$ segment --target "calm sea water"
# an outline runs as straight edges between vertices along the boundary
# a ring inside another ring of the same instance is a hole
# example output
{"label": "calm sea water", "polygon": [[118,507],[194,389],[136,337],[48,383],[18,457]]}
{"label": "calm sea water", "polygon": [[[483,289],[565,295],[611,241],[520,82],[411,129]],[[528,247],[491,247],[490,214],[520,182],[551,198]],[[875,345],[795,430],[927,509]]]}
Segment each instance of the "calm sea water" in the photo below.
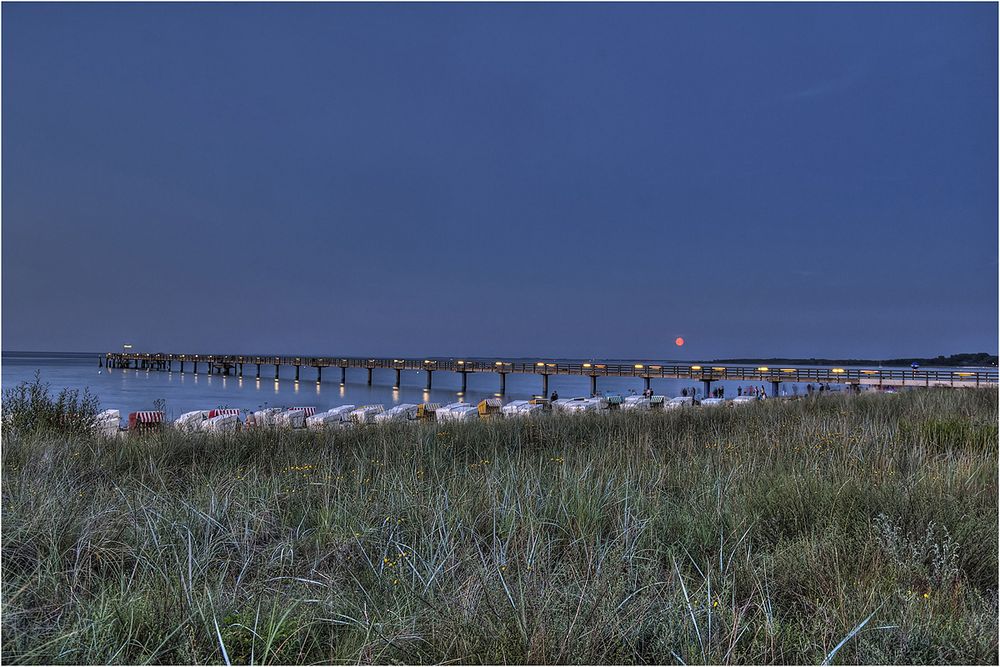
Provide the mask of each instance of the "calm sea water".
{"label": "calm sea water", "polygon": [[[174,373],[100,368],[97,354],[4,352],[2,356],[2,387],[6,389],[33,377],[36,370],[53,391],[66,387],[80,389],[88,388],[99,397],[103,408],[117,408],[124,414],[132,411],[153,409],[154,400],[165,400],[167,416],[173,418],[186,411],[224,407],[255,409],[270,406],[313,406],[322,410],[345,404],[380,404],[417,403],[428,401],[446,403],[459,400],[460,377],[457,373],[434,372],[432,392],[423,391],[425,377],[423,371],[403,371],[401,389],[393,391],[394,371],[374,370],[373,386],[367,386],[365,369],[347,369],[347,385],[341,388],[339,369],[327,369],[322,384],[315,383],[315,369],[302,367],[299,383],[294,382],[294,368],[283,366],[281,378],[275,383],[272,367],[263,367],[261,381],[254,380],[253,366],[247,366],[245,378]],[[496,394],[499,388],[499,375],[485,373],[468,375],[468,391],[462,399],[473,403]],[[541,377],[508,373],[505,400],[524,399],[541,392]],[[589,395],[589,378],[574,376],[550,376],[549,391],[557,390],[563,398]],[[599,378],[598,389],[603,393],[642,393],[643,381],[637,378]],[[695,386],[700,391],[700,383],[679,380],[653,379],[652,384],[655,393],[670,396],[679,396],[683,388]],[[739,382],[712,383],[725,386],[727,397],[736,396]],[[786,388],[791,394],[793,387],[789,382]],[[804,394],[804,385],[797,390]]]}

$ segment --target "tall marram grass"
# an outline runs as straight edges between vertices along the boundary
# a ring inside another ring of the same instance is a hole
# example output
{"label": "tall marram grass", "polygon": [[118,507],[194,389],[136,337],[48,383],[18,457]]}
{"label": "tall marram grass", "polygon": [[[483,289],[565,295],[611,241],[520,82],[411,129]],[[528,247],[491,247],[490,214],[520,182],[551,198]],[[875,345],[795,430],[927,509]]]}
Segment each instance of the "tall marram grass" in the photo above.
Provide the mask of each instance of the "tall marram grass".
{"label": "tall marram grass", "polygon": [[116,440],[41,429],[7,434],[3,448],[3,660],[12,663],[481,663],[997,663],[997,393],[989,390],[927,390],[888,396],[833,397],[728,408],[440,425],[396,425],[326,433],[252,432],[226,437],[165,432]]}

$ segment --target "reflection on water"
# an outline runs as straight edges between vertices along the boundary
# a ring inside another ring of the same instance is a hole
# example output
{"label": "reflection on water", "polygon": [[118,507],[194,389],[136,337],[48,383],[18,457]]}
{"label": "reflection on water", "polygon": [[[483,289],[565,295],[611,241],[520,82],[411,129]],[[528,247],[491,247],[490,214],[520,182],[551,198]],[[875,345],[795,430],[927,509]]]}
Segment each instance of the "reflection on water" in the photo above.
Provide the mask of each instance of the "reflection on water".
{"label": "reflection on water", "polygon": [[[294,378],[275,378],[268,388],[259,377],[248,383],[235,376],[210,376],[194,374],[98,368],[96,355],[74,356],[46,354],[3,356],[2,382],[4,389],[33,377],[36,368],[53,389],[87,387],[99,397],[104,408],[116,408],[124,412],[151,408],[156,399],[165,399],[169,415],[177,416],[185,411],[223,406],[256,409],[264,405],[298,405],[311,402],[320,410],[347,403],[360,404],[380,403],[384,404],[432,402],[449,403],[459,399],[461,375],[440,371],[433,374],[434,387],[430,392],[425,389],[425,374],[421,371],[402,371],[400,388],[394,390],[395,374],[392,369],[374,370],[372,386],[367,385],[367,369],[347,369],[347,385],[340,385],[339,373],[325,383],[312,383],[316,391],[304,399]],[[470,373],[464,400],[471,402],[498,395],[500,377],[491,373]],[[533,375],[508,374],[506,399],[528,398],[541,392],[541,378]],[[563,397],[589,395],[589,378],[580,376],[554,376],[549,377],[549,392],[556,391]],[[643,381],[639,378],[599,378],[599,391],[606,393],[643,392]],[[679,396],[683,388],[702,390],[700,382],[654,379],[651,384],[656,394]],[[727,397],[735,396],[739,385],[750,386],[750,382],[716,382],[713,387],[724,386]],[[804,386],[788,385],[789,394],[794,388],[804,394]],[[282,371],[294,375],[294,368],[284,367]],[[338,387],[335,392],[323,391],[332,385]]]}

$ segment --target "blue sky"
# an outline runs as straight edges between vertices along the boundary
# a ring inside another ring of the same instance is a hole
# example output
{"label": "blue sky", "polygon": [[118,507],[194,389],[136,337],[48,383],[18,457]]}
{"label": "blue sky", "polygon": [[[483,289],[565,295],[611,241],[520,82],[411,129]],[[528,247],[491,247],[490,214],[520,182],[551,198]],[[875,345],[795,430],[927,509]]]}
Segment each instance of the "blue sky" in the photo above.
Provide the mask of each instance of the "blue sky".
{"label": "blue sky", "polygon": [[997,8],[996,4],[552,5],[203,5],[3,4],[2,124],[3,349],[111,350],[128,341],[146,350],[309,354],[710,358],[737,356],[893,357],[997,350]]}

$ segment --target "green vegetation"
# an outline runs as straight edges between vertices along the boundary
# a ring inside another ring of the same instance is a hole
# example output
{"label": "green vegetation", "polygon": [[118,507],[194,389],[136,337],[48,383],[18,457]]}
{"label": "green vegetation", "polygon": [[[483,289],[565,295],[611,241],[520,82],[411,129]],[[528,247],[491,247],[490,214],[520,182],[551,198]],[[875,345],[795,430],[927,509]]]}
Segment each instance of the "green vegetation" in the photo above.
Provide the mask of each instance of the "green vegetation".
{"label": "green vegetation", "polygon": [[110,440],[44,425],[3,429],[3,661],[10,663],[437,663],[821,663],[997,663],[997,393],[990,390],[924,390],[891,395],[838,396],[740,407],[490,421],[466,424],[400,424],[324,433],[248,432],[230,436],[184,435],[170,431]]}
{"label": "green vegetation", "polygon": [[69,432],[83,432],[92,427],[99,408],[99,400],[87,390],[64,389],[53,399],[49,384],[41,382],[40,375],[36,370],[33,382],[23,382],[14,387],[4,391],[2,422],[5,435],[17,432],[29,432],[41,429],[58,430]]}
{"label": "green vegetation", "polygon": [[827,365],[876,365],[883,364],[887,366],[908,366],[914,362],[924,366],[941,367],[965,367],[969,366],[982,367],[997,366],[999,356],[985,352],[969,353],[954,354],[947,356],[940,355],[934,358],[903,358],[878,360],[866,359],[834,359],[802,358],[794,359],[780,358],[758,359],[716,359],[713,363],[751,363]]}

